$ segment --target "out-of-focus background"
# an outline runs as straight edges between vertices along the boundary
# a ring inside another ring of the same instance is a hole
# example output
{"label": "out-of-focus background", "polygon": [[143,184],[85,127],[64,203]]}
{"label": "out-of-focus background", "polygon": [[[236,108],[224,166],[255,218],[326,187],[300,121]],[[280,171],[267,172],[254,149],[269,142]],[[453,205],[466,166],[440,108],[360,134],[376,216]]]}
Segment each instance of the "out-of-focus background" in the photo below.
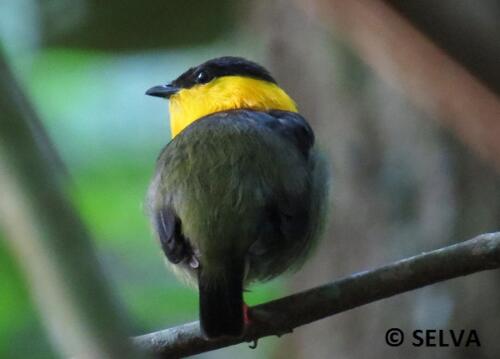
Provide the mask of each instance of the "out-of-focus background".
{"label": "out-of-focus background", "polygon": [[[161,251],[152,236],[142,205],[157,153],[170,139],[166,101],[143,96],[147,88],[173,79],[185,69],[214,56],[241,55],[266,65],[285,89],[296,99],[303,115],[309,119],[323,148],[330,154],[334,176],[331,226],[318,251],[300,273],[254,287],[245,297],[250,305],[324,283],[348,274],[470,238],[477,234],[498,229],[500,222],[500,180],[491,162],[481,159],[440,122],[438,114],[414,105],[422,102],[408,94],[397,79],[388,85],[326,18],[317,15],[321,1],[175,1],[155,0],[140,2],[82,0],[0,0],[0,41],[7,58],[68,168],[72,198],[93,235],[101,263],[132,320],[133,334],[141,334],[197,319],[197,293],[181,285],[164,267]],[[419,358],[494,358],[500,351],[500,341],[495,339],[500,328],[500,274],[496,271],[453,280],[392,298],[299,328],[290,336],[263,339],[254,351],[242,345],[198,356],[205,358],[374,358],[398,357]],[[498,95],[500,91],[500,6],[496,0],[452,0],[442,1],[414,0],[390,3],[404,20],[412,23]],[[0,358],[56,358],[15,259],[10,254],[4,241],[0,241]],[[386,329],[394,327],[405,329],[477,329],[482,343],[481,348],[442,348],[388,347],[383,339]],[[405,71],[413,71],[411,60]],[[474,131],[474,117],[469,122]]]}

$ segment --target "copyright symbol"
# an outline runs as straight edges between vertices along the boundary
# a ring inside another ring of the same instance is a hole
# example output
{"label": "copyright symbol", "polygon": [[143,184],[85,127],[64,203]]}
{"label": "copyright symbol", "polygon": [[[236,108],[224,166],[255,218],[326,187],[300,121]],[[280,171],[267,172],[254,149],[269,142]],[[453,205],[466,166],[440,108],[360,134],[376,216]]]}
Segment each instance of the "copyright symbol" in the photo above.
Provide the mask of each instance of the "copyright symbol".
{"label": "copyright symbol", "polygon": [[398,328],[390,328],[386,333],[385,337],[386,343],[390,346],[399,346],[403,343],[404,339],[404,334],[402,330]]}

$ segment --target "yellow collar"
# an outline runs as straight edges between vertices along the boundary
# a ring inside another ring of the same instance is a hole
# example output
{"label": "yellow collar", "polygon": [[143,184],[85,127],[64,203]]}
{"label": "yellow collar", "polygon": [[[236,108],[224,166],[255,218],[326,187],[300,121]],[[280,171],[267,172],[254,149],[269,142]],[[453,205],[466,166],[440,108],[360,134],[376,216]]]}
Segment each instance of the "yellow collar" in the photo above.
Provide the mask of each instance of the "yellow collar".
{"label": "yellow collar", "polygon": [[183,89],[174,95],[170,97],[170,119],[172,138],[193,122],[207,115],[217,112],[239,109],[250,109],[259,111],[280,110],[297,112],[297,108],[295,102],[277,85],[273,83],[257,79],[240,76],[225,76],[216,79],[206,84],[198,85],[188,89]]}

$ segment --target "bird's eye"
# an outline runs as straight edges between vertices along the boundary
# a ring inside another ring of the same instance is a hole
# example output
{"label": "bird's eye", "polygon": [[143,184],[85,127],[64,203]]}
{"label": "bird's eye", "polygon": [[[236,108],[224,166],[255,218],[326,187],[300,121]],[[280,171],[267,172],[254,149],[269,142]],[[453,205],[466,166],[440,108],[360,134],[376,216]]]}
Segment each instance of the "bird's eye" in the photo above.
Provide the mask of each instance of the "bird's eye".
{"label": "bird's eye", "polygon": [[200,71],[196,76],[196,83],[200,84],[207,83],[211,79],[209,74],[205,71]]}

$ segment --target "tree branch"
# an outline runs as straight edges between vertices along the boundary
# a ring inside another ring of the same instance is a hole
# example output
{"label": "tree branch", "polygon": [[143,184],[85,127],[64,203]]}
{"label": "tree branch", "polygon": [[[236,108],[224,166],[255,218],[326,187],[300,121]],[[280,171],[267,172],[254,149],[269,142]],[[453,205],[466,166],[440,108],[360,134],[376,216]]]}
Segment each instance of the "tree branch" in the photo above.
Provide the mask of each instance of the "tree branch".
{"label": "tree branch", "polygon": [[137,337],[132,340],[138,347],[164,358],[178,357],[192,355],[248,341],[253,341],[263,337],[289,333],[296,327],[388,297],[435,283],[485,270],[500,268],[500,232],[489,234],[484,234],[464,242],[398,261],[374,270],[358,273],[325,285],[263,304],[251,308],[251,324],[242,338],[226,338],[210,341],[204,339],[200,331],[198,321]]}

